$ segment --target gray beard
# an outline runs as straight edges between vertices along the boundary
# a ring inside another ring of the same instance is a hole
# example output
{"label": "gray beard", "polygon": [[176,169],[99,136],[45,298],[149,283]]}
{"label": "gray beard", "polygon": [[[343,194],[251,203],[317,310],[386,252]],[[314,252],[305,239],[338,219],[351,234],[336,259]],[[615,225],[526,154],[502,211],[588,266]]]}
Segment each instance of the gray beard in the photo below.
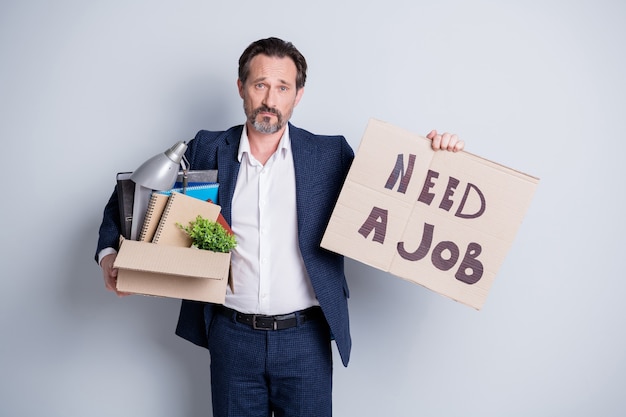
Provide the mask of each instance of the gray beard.
{"label": "gray beard", "polygon": [[261,133],[267,134],[271,134],[275,133],[280,130],[283,126],[282,120],[280,118],[276,124],[273,124],[268,121],[256,121],[256,117],[252,124],[254,129]]}

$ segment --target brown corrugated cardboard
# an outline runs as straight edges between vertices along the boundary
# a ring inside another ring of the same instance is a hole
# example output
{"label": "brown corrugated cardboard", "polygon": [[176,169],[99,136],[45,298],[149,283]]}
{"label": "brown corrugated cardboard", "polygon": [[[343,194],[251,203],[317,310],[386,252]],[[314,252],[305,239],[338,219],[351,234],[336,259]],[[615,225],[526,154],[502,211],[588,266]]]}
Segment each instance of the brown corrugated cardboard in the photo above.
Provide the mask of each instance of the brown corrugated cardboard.
{"label": "brown corrugated cardboard", "polygon": [[230,253],[219,253],[192,248],[170,246],[122,239],[114,267],[118,268],[117,289],[123,292],[218,303],[222,304],[225,298],[226,290],[229,281]]}
{"label": "brown corrugated cardboard", "polygon": [[478,309],[483,305],[496,274],[501,265],[527,210],[539,180],[533,177],[465,152],[434,152],[430,140],[381,121],[370,120],[322,241],[323,247],[426,287],[436,292]]}

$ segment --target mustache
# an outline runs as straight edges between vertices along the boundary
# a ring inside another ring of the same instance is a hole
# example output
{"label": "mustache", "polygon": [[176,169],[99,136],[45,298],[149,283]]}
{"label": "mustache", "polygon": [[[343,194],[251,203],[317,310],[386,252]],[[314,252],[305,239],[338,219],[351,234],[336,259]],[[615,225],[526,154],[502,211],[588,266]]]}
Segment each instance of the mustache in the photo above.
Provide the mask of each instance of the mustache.
{"label": "mustache", "polygon": [[254,110],[254,114],[255,116],[262,112],[272,113],[278,116],[282,116],[280,112],[277,109],[268,107],[264,105],[262,105]]}

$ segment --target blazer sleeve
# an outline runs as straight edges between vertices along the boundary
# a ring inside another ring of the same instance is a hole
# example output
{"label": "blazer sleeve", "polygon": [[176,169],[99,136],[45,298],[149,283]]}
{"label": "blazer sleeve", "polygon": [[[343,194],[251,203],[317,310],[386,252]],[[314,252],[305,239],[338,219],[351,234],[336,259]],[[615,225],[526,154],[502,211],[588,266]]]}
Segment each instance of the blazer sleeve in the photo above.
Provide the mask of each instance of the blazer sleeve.
{"label": "blazer sleeve", "polygon": [[96,262],[98,262],[98,253],[102,250],[109,247],[118,250],[119,246],[119,238],[121,234],[120,216],[118,198],[117,187],[116,185],[104,209],[102,220],[99,230],[99,234],[95,256],[94,257]]}

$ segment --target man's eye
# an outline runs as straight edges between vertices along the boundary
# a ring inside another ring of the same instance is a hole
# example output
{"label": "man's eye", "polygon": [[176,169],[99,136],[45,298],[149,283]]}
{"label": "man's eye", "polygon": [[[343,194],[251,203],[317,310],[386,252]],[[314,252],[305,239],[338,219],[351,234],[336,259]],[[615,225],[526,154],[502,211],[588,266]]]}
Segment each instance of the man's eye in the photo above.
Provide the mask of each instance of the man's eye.
{"label": "man's eye", "polygon": [[255,87],[258,89],[262,89],[266,86],[263,83],[259,83],[258,85],[257,83]]}

